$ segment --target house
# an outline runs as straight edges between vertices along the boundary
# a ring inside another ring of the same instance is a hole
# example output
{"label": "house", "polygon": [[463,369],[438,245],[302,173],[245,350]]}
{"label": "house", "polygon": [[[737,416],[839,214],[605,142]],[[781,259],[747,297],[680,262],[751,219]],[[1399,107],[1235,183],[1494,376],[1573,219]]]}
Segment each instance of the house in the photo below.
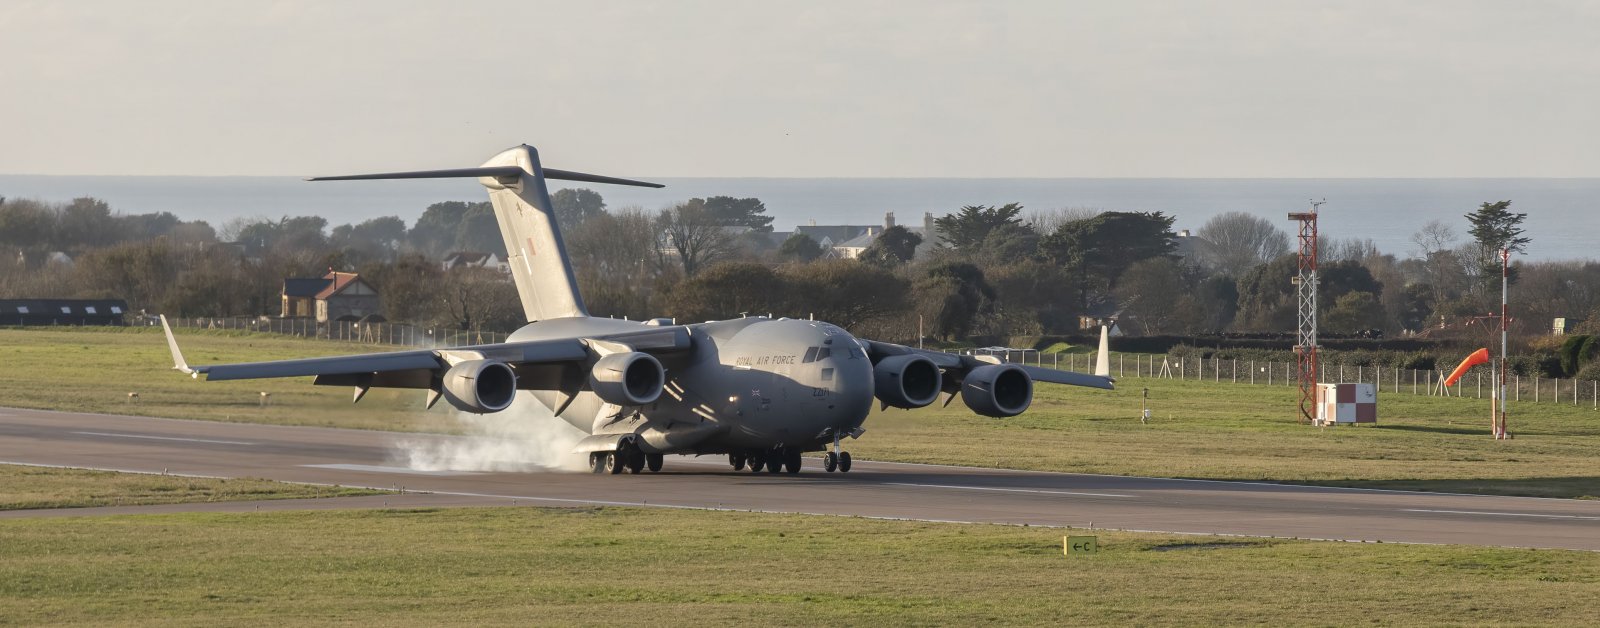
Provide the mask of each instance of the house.
{"label": "house", "polygon": [[449,271],[456,268],[492,268],[508,275],[510,271],[510,266],[506,259],[494,253],[459,251],[447,255],[442,262],[442,270]]}
{"label": "house", "polygon": [[283,283],[281,316],[285,318],[304,317],[315,317],[318,322],[337,321],[354,321],[379,313],[382,306],[377,292],[356,274],[331,271],[322,278],[286,278]]}
{"label": "house", "polygon": [[1578,324],[1583,322],[1584,319],[1570,318],[1562,317],[1564,318],[1554,318],[1552,328],[1552,335],[1565,335],[1571,332]]}
{"label": "house", "polygon": [[121,326],[125,324],[126,302],[122,300],[100,299],[85,300],[77,299],[16,299],[12,300],[0,300],[0,325],[32,326],[37,325],[104,325]]}
{"label": "house", "polygon": [[[829,257],[845,259],[858,259],[884,231],[897,225],[894,212],[886,212],[883,225],[846,226],[807,226],[797,227],[797,232],[806,233],[818,241],[828,253]],[[916,254],[920,255],[935,244],[932,240],[935,233],[934,218],[930,212],[925,212],[923,227],[904,226],[906,230],[921,237],[923,242],[916,248]],[[817,234],[825,234],[820,238]]]}

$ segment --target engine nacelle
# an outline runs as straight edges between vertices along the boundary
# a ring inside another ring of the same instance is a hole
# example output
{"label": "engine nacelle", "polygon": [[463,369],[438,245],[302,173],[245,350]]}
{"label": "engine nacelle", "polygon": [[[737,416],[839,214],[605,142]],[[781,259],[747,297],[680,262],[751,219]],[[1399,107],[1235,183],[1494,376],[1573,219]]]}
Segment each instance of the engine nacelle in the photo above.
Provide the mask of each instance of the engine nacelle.
{"label": "engine nacelle", "polygon": [[463,411],[481,414],[502,411],[510,405],[516,394],[516,376],[511,367],[503,362],[492,360],[473,360],[461,362],[451,367],[443,377],[443,396],[453,406]]}
{"label": "engine nacelle", "polygon": [[1020,366],[1005,364],[980,366],[969,371],[963,379],[961,389],[962,401],[978,415],[1000,418],[1015,416],[1025,411],[1031,405],[1032,393],[1032,379]]}
{"label": "engine nacelle", "polygon": [[929,405],[936,400],[942,388],[942,373],[932,360],[923,356],[911,354],[892,356],[882,359],[874,367],[874,389],[876,397],[886,405],[902,408],[916,408]]}
{"label": "engine nacelle", "polygon": [[658,399],[664,389],[665,379],[664,367],[653,356],[640,352],[626,352],[607,355],[599,359],[590,372],[589,381],[590,389],[606,403],[622,406],[641,406],[653,403]]}

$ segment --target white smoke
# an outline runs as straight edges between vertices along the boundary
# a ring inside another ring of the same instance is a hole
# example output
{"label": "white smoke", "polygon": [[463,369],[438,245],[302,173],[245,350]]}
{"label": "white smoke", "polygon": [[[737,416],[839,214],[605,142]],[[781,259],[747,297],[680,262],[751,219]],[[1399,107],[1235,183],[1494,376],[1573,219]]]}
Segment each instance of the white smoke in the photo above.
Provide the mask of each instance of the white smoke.
{"label": "white smoke", "polygon": [[481,415],[451,410],[452,419],[466,432],[460,436],[402,439],[396,442],[398,466],[424,471],[553,472],[583,471],[587,469],[587,456],[573,453],[572,449],[586,434],[559,418],[530,395],[524,393],[517,396],[510,407],[500,412]]}

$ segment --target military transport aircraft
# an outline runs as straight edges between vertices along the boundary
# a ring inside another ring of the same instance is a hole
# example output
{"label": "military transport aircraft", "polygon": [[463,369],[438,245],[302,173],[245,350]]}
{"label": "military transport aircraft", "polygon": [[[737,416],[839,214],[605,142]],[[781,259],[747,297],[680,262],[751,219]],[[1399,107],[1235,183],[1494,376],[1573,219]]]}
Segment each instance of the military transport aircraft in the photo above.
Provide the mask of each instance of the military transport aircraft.
{"label": "military transport aircraft", "polygon": [[176,370],[210,380],[313,376],[315,385],[353,386],[355,402],[373,387],[425,390],[429,409],[441,398],[464,412],[491,413],[507,410],[518,393],[531,395],[560,418],[589,434],[574,449],[587,454],[593,472],[660,471],[665,454],[726,454],[734,470],[799,473],[804,452],[822,451],[825,470],[849,472],[850,456],[840,448],[841,436],[859,437],[875,398],[883,407],[916,408],[958,396],[978,415],[1008,418],[1029,409],[1035,381],[1112,389],[1103,341],[1096,375],[1002,363],[993,357],[957,355],[856,338],[840,327],[822,321],[759,317],[676,325],[671,319],[632,321],[590,317],[586,311],[553,213],[547,179],[655,187],[659,184],[543,168],[535,148],[523,144],[503,152],[476,168],[315,178],[311,181],[475,177],[486,187],[506,244],[511,274],[529,323],[501,343],[344,356],[208,366],[188,366],[164,318],[163,323]]}

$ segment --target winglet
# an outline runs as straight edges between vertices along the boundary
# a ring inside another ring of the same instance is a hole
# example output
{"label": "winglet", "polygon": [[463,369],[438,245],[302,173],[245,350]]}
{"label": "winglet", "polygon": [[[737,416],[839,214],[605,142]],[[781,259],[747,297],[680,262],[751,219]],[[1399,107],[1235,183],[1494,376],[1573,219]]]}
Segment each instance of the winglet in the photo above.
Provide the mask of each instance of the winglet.
{"label": "winglet", "polygon": [[1102,331],[1099,345],[1095,370],[1094,375],[1102,377],[1110,377],[1109,352],[1109,334],[1107,326],[1102,325]]}
{"label": "winglet", "polygon": [[160,319],[168,345],[174,361],[173,369],[195,377],[199,376],[197,372],[189,367],[182,355],[176,340],[165,316],[161,314]]}

